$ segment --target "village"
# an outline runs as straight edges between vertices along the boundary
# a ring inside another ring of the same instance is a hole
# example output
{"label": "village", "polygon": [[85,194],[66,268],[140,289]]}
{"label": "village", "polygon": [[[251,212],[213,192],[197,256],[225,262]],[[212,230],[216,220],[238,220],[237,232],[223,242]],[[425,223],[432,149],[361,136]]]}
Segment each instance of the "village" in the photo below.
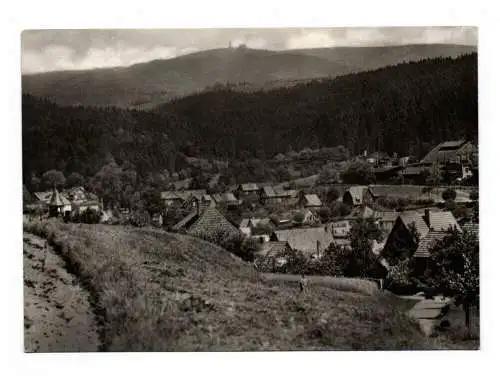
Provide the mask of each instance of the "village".
{"label": "village", "polygon": [[[435,147],[419,161],[409,163],[409,157],[393,158],[375,153],[369,156],[366,152],[360,156],[365,164],[372,167],[377,182],[367,185],[339,184],[317,185],[317,177],[304,182],[287,182],[279,184],[261,183],[248,183],[233,185],[223,192],[209,194],[206,189],[189,189],[189,182],[178,182],[174,189],[161,192],[162,211],[154,214],[147,220],[149,224],[173,232],[195,236],[222,244],[221,238],[238,237],[251,243],[247,257],[257,264],[259,259],[271,260],[278,268],[286,263],[285,253],[290,250],[298,251],[309,259],[320,259],[331,244],[350,249],[350,232],[355,221],[371,219],[382,232],[382,237],[372,241],[372,251],[387,270],[391,265],[386,256],[406,246],[421,262],[430,256],[428,249],[435,241],[443,238],[449,229],[471,230],[477,234],[479,225],[477,209],[478,197],[477,187],[463,184],[473,184],[478,175],[477,148],[469,140],[443,142]],[[127,207],[113,211],[104,208],[102,199],[80,186],[62,190],[54,189],[33,193],[33,201],[24,206],[25,219],[52,217],[60,217],[66,221],[112,224],[131,224],[126,218],[131,212]],[[439,171],[449,184],[432,182],[432,171]],[[410,234],[413,226],[417,228],[419,240],[416,246]],[[384,184],[389,178],[400,177],[401,184]],[[115,218],[119,213],[121,221]]]}

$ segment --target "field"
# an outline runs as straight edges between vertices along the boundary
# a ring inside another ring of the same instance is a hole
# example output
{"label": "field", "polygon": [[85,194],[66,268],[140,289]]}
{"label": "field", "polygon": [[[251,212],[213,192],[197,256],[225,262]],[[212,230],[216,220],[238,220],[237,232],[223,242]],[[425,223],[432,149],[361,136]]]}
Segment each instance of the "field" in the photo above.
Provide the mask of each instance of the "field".
{"label": "field", "polygon": [[406,309],[399,300],[387,294],[337,290],[335,285],[312,284],[307,295],[300,295],[294,282],[263,282],[260,276],[251,266],[218,247],[190,237],[166,233],[158,230],[116,226],[63,224],[56,221],[32,223],[24,229],[46,238],[65,261],[68,271],[78,276],[80,283],[94,296],[96,313],[101,319],[101,351],[186,351],[285,350],[366,350],[447,349],[461,347],[443,337],[427,338],[420,333],[417,325],[406,316]]}

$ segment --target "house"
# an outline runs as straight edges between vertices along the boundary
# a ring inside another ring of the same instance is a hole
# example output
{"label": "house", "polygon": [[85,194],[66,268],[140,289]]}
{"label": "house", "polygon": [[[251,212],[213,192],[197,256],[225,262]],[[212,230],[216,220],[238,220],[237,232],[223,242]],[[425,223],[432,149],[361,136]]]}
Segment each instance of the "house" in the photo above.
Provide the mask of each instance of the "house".
{"label": "house", "polygon": [[298,200],[299,192],[296,190],[286,190],[281,187],[277,186],[276,187],[270,186],[263,186],[259,191],[259,196],[260,200],[263,205],[288,205],[290,206],[296,204]]}
{"label": "house", "polygon": [[367,186],[353,186],[346,190],[343,196],[343,203],[352,206],[357,206],[368,203],[372,202],[374,199],[371,189]]}
{"label": "house", "polygon": [[426,209],[423,217],[425,222],[429,228],[430,231],[447,231],[450,229],[456,229],[462,232],[462,229],[456,220],[454,216],[451,211],[433,211]]}
{"label": "house", "polygon": [[317,215],[310,210],[305,210],[304,213],[304,218],[302,222],[304,224],[316,224],[320,222],[320,220]]}
{"label": "house", "polygon": [[267,229],[271,229],[273,226],[269,218],[265,218],[261,219],[257,218],[243,218],[239,226],[239,230],[247,236],[251,236],[257,233],[262,233],[262,231]]}
{"label": "house", "polygon": [[471,142],[466,140],[458,140],[454,141],[447,141],[439,144],[429,151],[419,163],[430,165],[436,163],[442,165],[452,162],[462,164],[471,163],[475,160],[477,153],[477,146]]}
{"label": "house", "polygon": [[388,167],[377,167],[373,169],[373,171],[375,178],[377,182],[382,182],[390,180],[392,178],[397,177],[401,169],[401,167],[397,166],[390,166]]}
{"label": "house", "polygon": [[392,211],[375,211],[373,216],[375,220],[380,228],[382,230],[386,232],[390,232],[392,229],[397,218],[399,214],[398,212]]}
{"label": "house", "polygon": [[271,241],[278,241],[287,242],[293,250],[297,250],[307,255],[319,258],[321,257],[330,244],[334,242],[333,235],[328,230],[328,226],[323,227],[290,229],[284,230],[275,230],[271,236]]}
{"label": "house", "polygon": [[54,187],[51,197],[48,204],[49,208],[49,217],[55,217],[63,215],[63,216],[67,216],[71,213],[72,207],[70,202],[64,196],[60,195],[59,191]]}
{"label": "house", "polygon": [[193,206],[195,200],[203,204],[209,204],[211,200],[207,200],[203,197],[208,194],[205,189],[193,189],[195,190],[175,191],[167,191],[161,192],[160,196],[166,208],[177,208],[186,207],[186,201],[189,206]]}
{"label": "house", "polygon": [[211,196],[214,201],[217,205],[233,206],[237,206],[241,203],[235,196],[232,192],[226,192],[224,193],[212,194]]}
{"label": "house", "polygon": [[388,236],[384,247],[381,252],[381,254],[391,265],[400,258],[404,256],[409,256],[414,253],[418,245],[418,238],[423,238],[428,234],[429,228],[421,214],[411,211],[407,211],[399,214]]}
{"label": "house", "polygon": [[278,241],[270,241],[263,243],[255,254],[256,257],[259,256],[270,258],[274,258],[276,262],[276,265],[281,266],[286,263],[285,253],[291,249],[290,245],[286,242]]}
{"label": "house", "polygon": [[322,203],[318,195],[316,194],[310,194],[300,193],[298,203],[301,208],[311,208],[316,209],[322,207]]}
{"label": "house", "polygon": [[351,222],[351,220],[344,220],[346,219],[330,223],[329,224],[329,229],[334,238],[347,238],[349,234],[352,227]]}
{"label": "house", "polygon": [[100,202],[96,200],[86,200],[88,201],[76,202],[72,203],[73,212],[80,214],[81,214],[88,210],[91,210],[95,212],[98,212],[103,210],[102,202]]}
{"label": "house", "polygon": [[430,167],[425,165],[414,165],[402,168],[398,171],[398,175],[402,176],[405,182],[417,184],[423,184],[425,181],[429,171]]}
{"label": "house", "polygon": [[202,210],[200,209],[189,214],[171,228],[174,231],[184,233],[205,239],[211,238],[215,238],[220,235],[225,235],[226,237],[239,236],[240,234],[239,230],[224,217],[224,216],[215,206],[211,205]]}
{"label": "house", "polygon": [[240,184],[236,190],[236,194],[239,199],[249,199],[254,200],[258,198],[259,194],[259,188],[257,184],[255,183],[247,183],[243,184]]}

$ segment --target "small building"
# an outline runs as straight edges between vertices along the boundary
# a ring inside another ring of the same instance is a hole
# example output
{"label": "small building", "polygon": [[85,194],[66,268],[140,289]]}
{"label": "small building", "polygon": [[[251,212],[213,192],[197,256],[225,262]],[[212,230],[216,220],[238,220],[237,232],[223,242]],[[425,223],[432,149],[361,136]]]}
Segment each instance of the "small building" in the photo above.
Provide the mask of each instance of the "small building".
{"label": "small building", "polygon": [[249,199],[256,200],[259,196],[259,188],[257,184],[255,183],[243,183],[245,184],[240,184],[236,190],[236,194],[239,199]]}
{"label": "small building", "polygon": [[328,224],[329,229],[334,238],[343,238],[343,239],[347,238],[350,232],[352,227],[351,222],[351,220],[344,219],[342,220],[336,221]]}
{"label": "small building", "polygon": [[296,204],[298,200],[299,192],[296,190],[286,190],[281,187],[263,186],[259,191],[259,196],[261,204],[266,205],[282,205],[291,206]]}
{"label": "small building", "polygon": [[226,206],[236,206],[242,203],[235,197],[235,195],[231,192],[227,192],[223,193],[213,194],[211,196],[214,201],[217,205]]}
{"label": "small building", "polygon": [[392,211],[375,211],[373,216],[375,220],[382,231],[386,232],[390,232],[392,229],[397,218],[399,214],[398,212]]}
{"label": "small building", "polygon": [[51,198],[48,204],[49,208],[49,217],[67,216],[71,214],[72,208],[71,204],[64,196],[60,195],[59,191],[54,187]]}
{"label": "small building", "polygon": [[192,207],[195,200],[202,203],[202,204],[206,204],[206,201],[204,197],[208,192],[204,189],[193,189],[195,190],[175,191],[167,191],[161,192],[160,196],[166,208],[177,208],[186,207],[186,202]]}
{"label": "small building", "polygon": [[374,199],[371,189],[367,186],[353,186],[346,190],[343,196],[343,203],[352,206],[357,206],[368,203],[371,203]]}
{"label": "small building", "polygon": [[317,209],[321,207],[323,205],[318,195],[316,194],[310,194],[300,193],[298,205],[302,208],[306,208]]}
{"label": "small building", "polygon": [[263,243],[255,254],[256,256],[260,256],[268,258],[274,258],[277,266],[282,266],[286,261],[285,257],[285,253],[291,249],[290,245],[286,242],[282,241],[270,241]]}
{"label": "small building", "polygon": [[276,241],[287,242],[293,250],[297,250],[306,255],[318,258],[322,256],[324,252],[334,240],[333,235],[328,230],[328,226],[323,227],[290,229],[284,230],[276,230],[271,236],[271,241]]}

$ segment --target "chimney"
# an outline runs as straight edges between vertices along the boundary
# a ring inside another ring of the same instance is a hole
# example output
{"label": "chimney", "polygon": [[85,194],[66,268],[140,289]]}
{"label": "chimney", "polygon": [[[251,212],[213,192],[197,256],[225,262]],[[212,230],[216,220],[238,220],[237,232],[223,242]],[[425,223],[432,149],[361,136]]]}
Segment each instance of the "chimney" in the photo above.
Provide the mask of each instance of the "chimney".
{"label": "chimney", "polygon": [[196,212],[197,215],[201,214],[200,213],[200,209],[199,202],[197,198],[195,198]]}
{"label": "chimney", "polygon": [[317,256],[319,259],[320,255],[320,242],[321,241],[317,240],[317,247],[316,245],[317,249]]}
{"label": "chimney", "polygon": [[425,209],[424,212],[424,220],[429,227],[430,227],[430,211],[429,209]]}
{"label": "chimney", "polygon": [[325,224],[325,225],[324,229],[326,234],[328,231],[328,225]]}

